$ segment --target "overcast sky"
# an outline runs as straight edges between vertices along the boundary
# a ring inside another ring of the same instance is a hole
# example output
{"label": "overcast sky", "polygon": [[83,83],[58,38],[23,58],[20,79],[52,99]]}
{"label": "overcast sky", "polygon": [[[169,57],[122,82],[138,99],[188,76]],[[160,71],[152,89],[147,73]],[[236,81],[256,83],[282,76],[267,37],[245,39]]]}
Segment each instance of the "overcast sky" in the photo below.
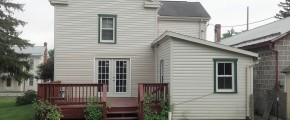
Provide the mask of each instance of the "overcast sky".
{"label": "overcast sky", "polygon": [[[195,2],[197,1],[201,3],[210,15],[211,19],[209,23],[210,24],[207,29],[207,40],[212,41],[214,40],[214,24],[220,24],[223,26],[230,26],[237,25],[246,24],[246,20],[247,12],[246,13],[247,6],[249,6],[250,12],[250,23],[272,17],[277,13],[280,9],[277,4],[283,0],[187,0],[190,1]],[[22,38],[30,40],[30,42],[38,46],[42,46],[44,42],[47,42],[50,50],[54,47],[54,12],[53,6],[51,6],[48,0],[14,0],[17,2],[26,4],[24,8],[25,10],[24,12],[20,12],[16,14],[17,17],[27,22],[27,24],[24,28],[20,28],[23,32],[21,35]],[[265,21],[250,25],[250,29],[259,26],[275,21],[277,19],[270,19]],[[246,26],[242,26],[238,27],[233,28],[238,32],[246,29]],[[231,29],[231,27],[222,27],[222,33],[226,32],[226,31]]]}

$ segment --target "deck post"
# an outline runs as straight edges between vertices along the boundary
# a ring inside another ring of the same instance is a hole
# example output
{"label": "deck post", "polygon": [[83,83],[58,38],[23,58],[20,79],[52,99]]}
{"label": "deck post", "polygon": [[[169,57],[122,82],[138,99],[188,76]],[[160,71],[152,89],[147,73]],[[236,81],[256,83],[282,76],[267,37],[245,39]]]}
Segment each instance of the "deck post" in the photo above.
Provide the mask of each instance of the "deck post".
{"label": "deck post", "polygon": [[138,96],[139,106],[139,110],[140,114],[139,112],[140,117],[139,115],[139,120],[144,120],[144,89],[143,84],[139,83],[138,86]]}
{"label": "deck post", "polygon": [[103,120],[106,120],[107,118],[106,102],[107,100],[107,85],[105,84],[103,84],[102,91],[103,91],[102,96],[103,94],[102,98],[102,102],[103,106],[102,110],[103,114]]}

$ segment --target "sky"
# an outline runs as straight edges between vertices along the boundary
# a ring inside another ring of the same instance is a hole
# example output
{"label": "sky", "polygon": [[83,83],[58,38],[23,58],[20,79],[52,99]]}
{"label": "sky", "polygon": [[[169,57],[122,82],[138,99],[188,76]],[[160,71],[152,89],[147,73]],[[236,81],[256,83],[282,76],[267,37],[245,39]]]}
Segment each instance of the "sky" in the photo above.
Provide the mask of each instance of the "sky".
{"label": "sky", "polygon": [[[274,16],[282,8],[278,7],[278,3],[285,0],[187,0],[190,2],[200,2],[211,16],[211,19],[207,28],[207,40],[212,41],[214,40],[214,24],[221,24],[222,28],[222,33],[225,33],[233,27],[223,27],[224,26],[233,26],[237,25],[246,24],[247,20],[247,5],[249,8],[249,23],[250,23],[266,19]],[[20,36],[21,38],[26,39],[37,46],[43,46],[44,42],[48,42],[48,48],[53,50],[54,46],[54,8],[50,4],[48,0],[12,0],[16,2],[25,4],[23,12],[18,12],[14,15],[18,18],[27,22],[27,24],[23,27],[18,28],[22,33]],[[277,19],[273,18],[264,21],[249,25],[250,29],[275,21]],[[232,28],[237,32],[244,30],[246,30],[246,26],[241,26]]]}

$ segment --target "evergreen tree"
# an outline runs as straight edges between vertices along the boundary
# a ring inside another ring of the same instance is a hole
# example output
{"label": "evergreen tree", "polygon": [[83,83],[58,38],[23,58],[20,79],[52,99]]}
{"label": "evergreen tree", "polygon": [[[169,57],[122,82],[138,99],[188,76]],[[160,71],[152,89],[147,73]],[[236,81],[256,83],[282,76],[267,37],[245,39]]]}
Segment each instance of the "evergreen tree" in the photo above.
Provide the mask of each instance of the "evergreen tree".
{"label": "evergreen tree", "polygon": [[279,19],[285,18],[289,16],[290,16],[290,0],[285,0],[285,2],[280,2],[278,5],[278,6],[283,8],[283,10],[280,10],[278,14],[277,13],[275,17]]}
{"label": "evergreen tree", "polygon": [[26,60],[29,55],[30,54],[16,53],[13,48],[15,45],[21,49],[28,47],[33,45],[28,42],[29,41],[20,38],[19,36],[21,32],[17,31],[16,29],[19,25],[24,26],[25,22],[14,17],[13,18],[14,12],[15,11],[23,11],[23,4],[15,3],[11,2],[8,0],[0,0],[0,79],[4,80],[11,79],[15,80],[20,82],[21,80],[26,79],[25,80],[33,76],[33,75],[29,73],[30,65],[28,61]]}

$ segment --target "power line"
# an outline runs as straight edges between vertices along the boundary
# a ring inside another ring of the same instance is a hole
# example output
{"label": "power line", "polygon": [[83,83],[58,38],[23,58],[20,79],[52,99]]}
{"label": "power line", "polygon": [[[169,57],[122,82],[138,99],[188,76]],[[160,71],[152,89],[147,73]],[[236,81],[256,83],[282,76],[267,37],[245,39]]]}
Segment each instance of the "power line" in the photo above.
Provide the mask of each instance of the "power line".
{"label": "power line", "polygon": [[211,93],[204,95],[190,100],[184,101],[173,105],[179,105],[189,102],[197,100],[205,97],[213,94],[214,93]]}
{"label": "power line", "polygon": [[[265,21],[276,17],[271,17],[257,21],[249,23],[249,24],[253,24]],[[241,24],[239,25],[225,26],[220,26],[223,27],[238,27],[248,25],[246,24]],[[215,25],[213,24],[208,24],[213,26]]]}

